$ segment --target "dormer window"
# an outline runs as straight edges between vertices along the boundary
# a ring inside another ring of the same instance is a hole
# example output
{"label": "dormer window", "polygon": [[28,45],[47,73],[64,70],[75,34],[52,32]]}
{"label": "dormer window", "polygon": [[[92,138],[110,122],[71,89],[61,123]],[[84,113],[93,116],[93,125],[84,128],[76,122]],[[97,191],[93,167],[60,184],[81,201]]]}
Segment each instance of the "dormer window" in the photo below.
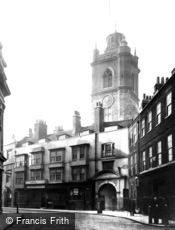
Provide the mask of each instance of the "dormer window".
{"label": "dormer window", "polygon": [[108,68],[107,68],[104,73],[103,78],[103,88],[113,87],[112,86],[112,75],[113,75],[111,70]]}

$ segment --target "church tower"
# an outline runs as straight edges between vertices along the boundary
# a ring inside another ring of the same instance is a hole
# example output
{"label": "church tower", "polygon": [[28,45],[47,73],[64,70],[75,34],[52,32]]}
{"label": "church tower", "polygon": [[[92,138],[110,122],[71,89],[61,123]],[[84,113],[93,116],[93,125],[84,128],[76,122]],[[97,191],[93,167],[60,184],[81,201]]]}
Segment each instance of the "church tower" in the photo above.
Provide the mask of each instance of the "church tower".
{"label": "church tower", "polygon": [[139,101],[138,96],[138,76],[139,72],[138,65],[138,58],[135,53],[133,56],[129,47],[127,43],[123,34],[116,32],[107,36],[107,46],[105,51],[102,55],[97,48],[94,51],[92,66],[92,102],[93,108],[95,107],[97,102],[101,102],[103,106],[104,110],[104,121],[115,121],[126,120],[131,119],[136,117],[138,113],[138,105]]}

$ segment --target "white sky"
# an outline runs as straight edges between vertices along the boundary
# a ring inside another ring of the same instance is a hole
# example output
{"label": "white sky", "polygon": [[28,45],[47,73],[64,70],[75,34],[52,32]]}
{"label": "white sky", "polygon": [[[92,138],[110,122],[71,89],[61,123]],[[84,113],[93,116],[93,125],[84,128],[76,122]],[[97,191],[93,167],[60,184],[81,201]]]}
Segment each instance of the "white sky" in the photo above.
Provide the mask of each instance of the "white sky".
{"label": "white sky", "polygon": [[5,131],[4,129],[5,142],[8,142],[14,133],[17,139],[21,138],[28,133],[28,128],[33,128],[34,122],[38,119],[42,119],[46,121],[48,125],[48,130],[50,134],[56,125],[63,125],[64,129],[72,128],[72,118],[74,110],[78,110],[81,115],[83,125],[91,124],[91,66],[93,50],[96,42],[101,52],[106,48],[106,38],[109,33],[114,33],[116,23],[117,31],[124,34],[133,54],[135,46],[139,57],[140,79],[140,97],[145,92],[152,95],[154,82],[157,76],[165,77],[169,77],[171,71],[175,66],[175,38],[174,19],[175,0],[110,0],[110,11],[109,8],[109,0],[14,0],[0,0],[1,13],[0,14],[0,40],[3,45],[3,55],[8,66],[5,70],[7,78],[7,82],[11,91],[11,96],[6,98],[5,122]]}

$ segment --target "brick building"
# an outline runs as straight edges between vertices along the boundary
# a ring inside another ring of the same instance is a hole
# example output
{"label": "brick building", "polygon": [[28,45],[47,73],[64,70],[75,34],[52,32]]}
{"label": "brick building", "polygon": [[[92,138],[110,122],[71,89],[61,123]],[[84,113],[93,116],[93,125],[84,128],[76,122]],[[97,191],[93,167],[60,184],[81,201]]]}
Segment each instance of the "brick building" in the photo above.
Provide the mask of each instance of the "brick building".
{"label": "brick building", "polygon": [[174,150],[175,136],[175,127],[174,129],[175,121],[175,72],[173,69],[172,75],[169,79],[159,78],[158,76],[154,89],[154,96],[144,96],[142,103],[143,108],[139,115],[133,122],[129,128],[129,147],[130,151],[129,162],[129,170],[130,198],[135,201],[137,208],[143,213],[148,213],[148,205],[153,196],[157,196],[159,198],[168,202],[168,211],[171,217],[174,218],[175,208],[175,180],[173,176],[175,172],[175,154]]}

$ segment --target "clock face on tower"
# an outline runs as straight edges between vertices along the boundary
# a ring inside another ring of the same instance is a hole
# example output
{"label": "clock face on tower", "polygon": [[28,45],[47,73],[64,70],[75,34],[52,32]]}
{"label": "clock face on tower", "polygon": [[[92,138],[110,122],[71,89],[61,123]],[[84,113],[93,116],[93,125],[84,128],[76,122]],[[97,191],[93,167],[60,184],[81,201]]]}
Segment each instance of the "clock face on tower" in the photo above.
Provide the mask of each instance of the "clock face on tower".
{"label": "clock face on tower", "polygon": [[112,103],[113,105],[114,100],[112,95],[108,95],[104,96],[104,98],[102,100],[103,108],[106,108],[111,107]]}

